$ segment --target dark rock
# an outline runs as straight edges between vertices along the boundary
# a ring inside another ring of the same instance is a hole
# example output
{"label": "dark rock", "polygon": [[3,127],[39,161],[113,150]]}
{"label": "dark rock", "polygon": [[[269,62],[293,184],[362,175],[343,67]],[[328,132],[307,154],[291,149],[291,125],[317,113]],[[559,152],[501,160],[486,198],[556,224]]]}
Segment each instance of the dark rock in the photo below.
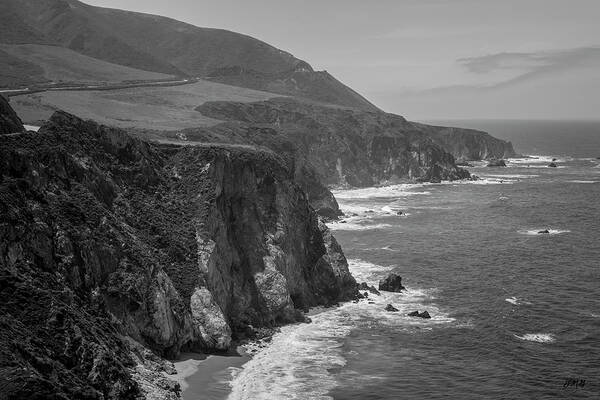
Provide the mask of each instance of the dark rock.
{"label": "dark rock", "polygon": [[394,273],[390,273],[387,277],[379,282],[379,290],[387,291],[392,292],[399,292],[406,289],[402,284],[402,278],[398,275]]}
{"label": "dark rock", "polygon": [[474,165],[465,160],[458,160],[457,162],[456,160],[456,165],[462,167],[474,167]]}
{"label": "dark rock", "polygon": [[553,162],[551,162],[548,166],[548,167],[555,168],[557,167],[557,164]]}
{"label": "dark rock", "polygon": [[20,119],[15,112],[11,107],[7,99],[0,93],[0,135],[7,134],[25,132],[25,129]]}
{"label": "dark rock", "polygon": [[496,160],[492,160],[488,161],[487,167],[506,167],[506,164],[504,160],[502,159],[498,159]]}
{"label": "dark rock", "polygon": [[429,182],[432,183],[440,183],[442,182],[441,178],[437,177],[432,177]]}
{"label": "dark rock", "polygon": [[366,282],[363,282],[358,285],[357,284],[357,289],[360,290],[367,290],[371,293],[376,295],[380,295],[380,292],[373,286],[368,285]]}
{"label": "dark rock", "polygon": [[402,211],[398,211],[397,210],[396,215],[401,216],[405,215],[404,214],[404,212]]}
{"label": "dark rock", "polygon": [[539,233],[537,234],[548,234],[550,233],[549,230],[542,230],[537,232]]}
{"label": "dark rock", "polygon": [[420,311],[414,311],[409,313],[406,315],[413,317],[417,317],[425,319],[430,319],[431,317],[428,311],[418,312]]}
{"label": "dark rock", "polygon": [[140,399],[147,385],[165,391],[176,391],[179,386],[135,371],[139,360],[126,338],[130,337],[163,357],[176,357],[182,348],[199,351],[224,351],[235,340],[262,329],[307,319],[299,310],[319,305],[333,305],[353,298],[358,292],[339,244],[320,220],[290,165],[292,161],[270,151],[216,146],[167,146],[143,142],[118,129],[104,127],[59,111],[37,134],[0,135],[0,390],[5,398]]}
{"label": "dark rock", "polygon": [[395,312],[400,311],[393,306],[394,305],[389,304],[385,307],[385,310],[391,312]]}
{"label": "dark rock", "polygon": [[552,161],[553,162],[557,161],[557,158],[553,158]]}

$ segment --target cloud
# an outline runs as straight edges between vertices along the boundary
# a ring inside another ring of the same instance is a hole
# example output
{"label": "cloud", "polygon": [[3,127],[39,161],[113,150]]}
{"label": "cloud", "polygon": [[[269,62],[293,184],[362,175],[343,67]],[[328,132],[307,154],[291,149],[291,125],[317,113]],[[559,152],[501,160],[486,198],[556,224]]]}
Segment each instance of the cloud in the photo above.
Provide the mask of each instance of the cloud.
{"label": "cloud", "polygon": [[468,71],[475,74],[489,74],[501,71],[513,70],[517,72],[516,76],[490,86],[497,86],[504,85],[533,78],[541,75],[588,66],[596,65],[600,65],[600,47],[580,47],[578,48],[532,52],[526,53],[506,52],[476,57],[464,58],[459,59],[456,61]]}

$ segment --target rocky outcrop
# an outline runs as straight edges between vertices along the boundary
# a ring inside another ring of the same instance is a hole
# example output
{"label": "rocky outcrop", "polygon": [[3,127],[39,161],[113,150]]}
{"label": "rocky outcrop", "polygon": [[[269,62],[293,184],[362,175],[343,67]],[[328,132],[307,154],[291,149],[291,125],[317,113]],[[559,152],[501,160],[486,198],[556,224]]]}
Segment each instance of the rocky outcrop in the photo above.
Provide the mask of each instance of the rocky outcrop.
{"label": "rocky outcrop", "polygon": [[249,143],[275,149],[285,144],[288,151],[294,153],[297,162],[316,171],[319,181],[329,186],[370,186],[388,184],[412,180],[429,181],[462,179],[469,177],[469,173],[455,165],[453,156],[445,151],[430,138],[429,134],[399,116],[380,112],[369,112],[329,107],[287,99],[276,99],[268,101],[253,103],[221,102],[207,102],[196,109],[204,115],[227,122],[208,129],[197,129],[185,130],[189,140]]}
{"label": "rocky outcrop", "polygon": [[409,313],[406,315],[413,317],[417,317],[425,319],[430,319],[431,317],[428,311],[418,312],[420,311],[414,311]]}
{"label": "rocky outcrop", "polygon": [[506,167],[506,162],[502,159],[492,159],[487,163],[487,167]]}
{"label": "rocky outcrop", "polygon": [[108,128],[59,112],[36,134],[0,135],[0,390],[10,398],[46,397],[88,399],[133,399],[154,390],[177,394],[178,386],[154,378],[131,340],[162,356],[175,356],[182,348],[209,351],[223,350],[249,327],[268,327],[304,319],[301,310],[312,306],[333,304],[356,296],[356,286],[339,245],[318,218],[296,178],[293,162],[268,150],[258,150],[240,146],[159,146],[140,141],[117,129]]}
{"label": "rocky outcrop", "polygon": [[20,119],[15,112],[10,106],[8,100],[4,98],[4,96],[0,94],[0,135],[20,132],[24,132],[25,129]]}
{"label": "rocky outcrop", "polygon": [[381,291],[400,292],[406,288],[402,284],[402,277],[394,273],[390,273],[387,277],[382,280],[380,280],[378,289]]}
{"label": "rocky outcrop", "polygon": [[470,129],[447,127],[432,126],[414,123],[415,127],[428,133],[435,143],[451,154],[457,159],[466,161],[473,160],[503,159],[517,156],[511,142],[504,141],[496,138],[485,132]]}

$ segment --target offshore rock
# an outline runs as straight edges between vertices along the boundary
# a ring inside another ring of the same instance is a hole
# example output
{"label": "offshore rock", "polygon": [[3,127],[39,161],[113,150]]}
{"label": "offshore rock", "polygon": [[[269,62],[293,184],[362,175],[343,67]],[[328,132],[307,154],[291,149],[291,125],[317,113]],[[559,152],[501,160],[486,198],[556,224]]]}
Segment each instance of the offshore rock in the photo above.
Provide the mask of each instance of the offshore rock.
{"label": "offshore rock", "polygon": [[385,308],[386,311],[391,312],[395,312],[400,311],[392,305],[390,304],[388,304]]}
{"label": "offshore rock", "polygon": [[402,278],[398,275],[394,273],[390,273],[388,276],[379,282],[379,290],[387,291],[392,292],[400,292],[406,288],[402,284]]}

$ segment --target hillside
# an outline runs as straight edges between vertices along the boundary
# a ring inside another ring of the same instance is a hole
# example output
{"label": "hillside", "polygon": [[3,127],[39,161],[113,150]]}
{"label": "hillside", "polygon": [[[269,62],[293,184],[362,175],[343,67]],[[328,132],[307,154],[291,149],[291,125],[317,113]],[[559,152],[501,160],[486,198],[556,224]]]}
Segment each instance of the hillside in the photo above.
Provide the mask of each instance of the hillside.
{"label": "hillside", "polygon": [[[64,47],[32,44],[23,45],[0,45],[0,51],[7,56],[0,59],[0,87],[16,87],[49,82],[75,84],[107,84],[143,80],[153,81],[173,79],[173,75],[145,71],[107,62],[83,55]],[[25,73],[19,70],[24,67],[37,69],[31,73]],[[24,64],[15,68],[9,68],[17,60]],[[15,77],[20,77],[15,83]],[[21,85],[17,84],[21,80]]]}
{"label": "hillside", "polygon": [[180,76],[209,77],[218,81],[261,90],[307,98],[312,100],[368,110],[376,110],[375,106],[328,74],[315,72],[310,65],[288,53],[248,36],[219,29],[202,28],[163,17],[132,12],[90,6],[75,0],[3,0],[0,10],[11,17],[4,29],[11,33],[0,37],[2,43],[14,44],[33,43],[51,43],[103,61],[142,70]]}

